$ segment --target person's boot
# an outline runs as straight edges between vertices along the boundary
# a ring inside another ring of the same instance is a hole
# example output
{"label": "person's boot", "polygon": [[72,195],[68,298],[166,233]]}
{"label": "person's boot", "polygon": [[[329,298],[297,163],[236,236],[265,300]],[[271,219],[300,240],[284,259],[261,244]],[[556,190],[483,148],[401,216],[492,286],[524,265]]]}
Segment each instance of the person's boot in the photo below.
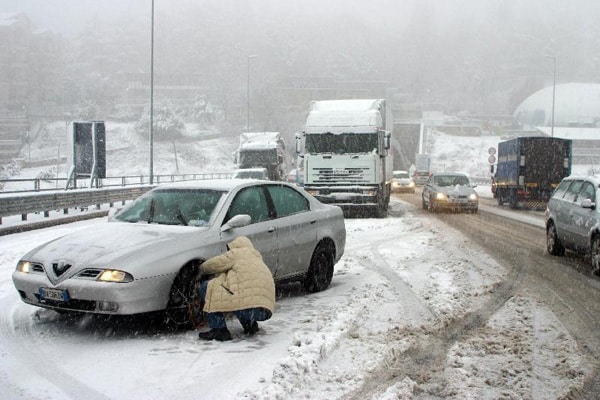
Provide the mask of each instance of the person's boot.
{"label": "person's boot", "polygon": [[226,327],[222,328],[214,328],[206,332],[199,332],[199,339],[206,340],[228,341],[232,340],[231,334]]}
{"label": "person's boot", "polygon": [[258,327],[258,323],[255,321],[250,324],[246,324],[243,326],[244,330],[244,334],[250,335],[251,336],[258,332],[259,328]]}

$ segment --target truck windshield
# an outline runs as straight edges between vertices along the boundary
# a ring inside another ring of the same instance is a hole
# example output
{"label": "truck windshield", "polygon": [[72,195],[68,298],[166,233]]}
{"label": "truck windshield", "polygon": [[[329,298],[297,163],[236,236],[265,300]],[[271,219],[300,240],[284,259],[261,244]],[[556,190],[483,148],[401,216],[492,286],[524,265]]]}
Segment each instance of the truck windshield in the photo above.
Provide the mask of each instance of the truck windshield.
{"label": "truck windshield", "polygon": [[324,153],[340,154],[353,153],[369,153],[378,150],[378,137],[376,133],[362,134],[337,134],[326,133],[322,134],[306,134],[306,152],[311,154]]}

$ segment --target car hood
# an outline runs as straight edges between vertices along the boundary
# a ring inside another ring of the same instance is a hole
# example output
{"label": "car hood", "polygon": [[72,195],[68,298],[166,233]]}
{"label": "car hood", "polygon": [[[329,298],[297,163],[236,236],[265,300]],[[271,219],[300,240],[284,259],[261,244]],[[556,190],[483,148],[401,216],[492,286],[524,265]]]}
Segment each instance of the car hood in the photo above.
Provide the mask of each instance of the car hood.
{"label": "car hood", "polygon": [[[42,245],[26,254],[23,258],[30,261],[46,263],[64,262],[80,268],[85,267],[107,267],[114,266],[117,261],[126,256],[130,256],[143,251],[158,251],[159,247],[166,250],[178,248],[175,244],[187,241],[192,236],[196,237],[195,233],[201,234],[209,228],[203,227],[169,226],[165,225],[116,222],[107,222],[81,231],[69,234]],[[168,244],[173,241],[173,245]]]}
{"label": "car hood", "polygon": [[475,192],[473,188],[468,186],[461,186],[458,185],[454,186],[446,186],[438,187],[440,186],[434,187],[436,191],[444,193],[448,195],[453,195],[458,196],[465,195],[467,196]]}

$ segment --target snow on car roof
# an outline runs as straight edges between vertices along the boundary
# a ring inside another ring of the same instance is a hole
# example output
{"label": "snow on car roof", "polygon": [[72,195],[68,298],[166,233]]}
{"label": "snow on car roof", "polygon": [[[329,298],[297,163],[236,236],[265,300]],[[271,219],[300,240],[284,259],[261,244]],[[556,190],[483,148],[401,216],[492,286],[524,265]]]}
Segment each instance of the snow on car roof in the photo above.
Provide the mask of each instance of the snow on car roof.
{"label": "snow on car roof", "polygon": [[235,179],[211,179],[203,180],[185,181],[161,184],[155,188],[162,189],[169,188],[194,189],[205,189],[220,190],[229,191],[238,186],[242,184],[246,184],[250,181],[247,180]]}

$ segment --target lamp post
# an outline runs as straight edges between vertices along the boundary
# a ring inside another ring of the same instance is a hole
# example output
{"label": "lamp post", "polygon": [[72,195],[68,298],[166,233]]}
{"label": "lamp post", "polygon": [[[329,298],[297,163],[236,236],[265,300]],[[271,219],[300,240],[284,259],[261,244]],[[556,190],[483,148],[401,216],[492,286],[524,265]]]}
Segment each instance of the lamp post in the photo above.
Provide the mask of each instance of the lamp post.
{"label": "lamp post", "polygon": [[150,76],[150,104],[149,115],[150,119],[149,124],[150,124],[149,129],[149,182],[152,186],[153,182],[153,106],[154,72],[154,0],[152,0],[151,15],[151,53]]}
{"label": "lamp post", "polygon": [[544,56],[547,58],[551,58],[553,61],[553,82],[552,103],[552,107],[551,128],[551,137],[555,136],[554,135],[554,126],[555,104],[555,99],[556,77],[556,57],[554,56]]}
{"label": "lamp post", "polygon": [[255,58],[258,56],[256,55],[248,55],[247,58],[247,117],[246,132],[249,132],[250,128],[250,59]]}

